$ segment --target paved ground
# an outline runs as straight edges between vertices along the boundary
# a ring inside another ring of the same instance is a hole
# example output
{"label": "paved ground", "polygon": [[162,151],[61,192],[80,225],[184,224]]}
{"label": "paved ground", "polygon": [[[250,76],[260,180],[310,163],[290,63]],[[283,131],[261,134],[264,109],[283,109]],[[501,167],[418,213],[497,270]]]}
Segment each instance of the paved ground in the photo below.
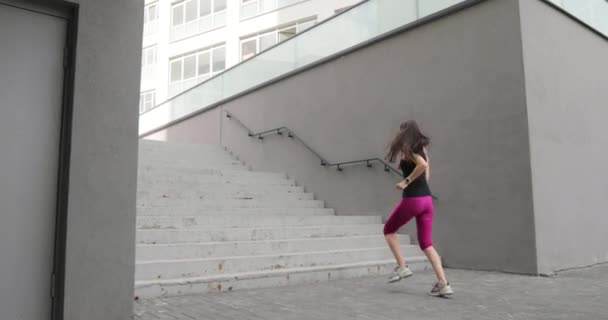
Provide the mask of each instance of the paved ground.
{"label": "paved ground", "polygon": [[137,302],[135,306],[135,319],[142,320],[160,319],[197,320],[319,320],[366,319],[373,320],[414,319],[418,320],[443,319],[455,320],[460,319],[520,319],[524,320],[549,319],[554,320],[563,319],[608,320],[608,264],[582,270],[564,272],[555,277],[547,278],[457,270],[447,270],[456,295],[453,299],[432,298],[425,295],[434,280],[431,272],[416,273],[414,277],[392,285],[384,284],[384,278],[370,278],[330,282],[294,287],[249,290],[229,293],[147,300]]}

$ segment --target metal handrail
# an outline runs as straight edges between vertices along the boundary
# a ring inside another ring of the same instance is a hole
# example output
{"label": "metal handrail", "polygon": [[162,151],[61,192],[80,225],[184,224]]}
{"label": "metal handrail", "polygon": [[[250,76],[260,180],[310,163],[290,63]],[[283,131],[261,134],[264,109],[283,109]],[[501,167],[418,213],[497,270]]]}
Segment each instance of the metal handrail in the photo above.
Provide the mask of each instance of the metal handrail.
{"label": "metal handrail", "polygon": [[[225,111],[227,118],[233,120],[242,127],[247,130],[249,137],[258,138],[259,140],[263,140],[265,135],[273,134],[282,135],[287,132],[287,137],[298,141],[319,159],[322,166],[329,167],[336,167],[338,171],[343,171],[343,166],[348,165],[352,165],[361,163],[365,163],[367,168],[372,168],[372,162],[378,162],[382,164],[385,172],[391,172],[403,177],[403,174],[388,163],[379,158],[369,158],[365,159],[341,162],[333,163],[328,161],[295,134],[292,130],[285,126],[283,126],[255,133],[239,119],[229,112]],[[437,196],[432,195],[433,200],[438,200]]]}
{"label": "metal handrail", "polygon": [[388,163],[381,159],[376,157],[350,161],[338,162],[333,163],[329,161],[313,149],[304,141],[295,134],[294,131],[285,126],[275,128],[255,133],[239,119],[229,112],[226,111],[226,117],[235,121],[242,127],[248,131],[248,136],[263,140],[265,135],[273,134],[282,135],[286,133],[289,138],[299,141],[299,142],[319,159],[322,166],[329,167],[336,167],[338,171],[343,171],[343,166],[365,163],[367,168],[371,168],[373,162],[380,162],[384,167],[384,171],[394,173],[402,177],[402,173]]}

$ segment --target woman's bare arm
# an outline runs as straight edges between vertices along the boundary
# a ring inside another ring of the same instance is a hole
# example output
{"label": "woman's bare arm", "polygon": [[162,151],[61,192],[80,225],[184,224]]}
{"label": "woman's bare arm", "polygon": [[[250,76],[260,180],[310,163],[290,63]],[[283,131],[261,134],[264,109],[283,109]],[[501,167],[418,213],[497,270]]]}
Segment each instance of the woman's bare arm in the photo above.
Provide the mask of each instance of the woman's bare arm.
{"label": "woman's bare arm", "polygon": [[429,181],[430,179],[430,160],[427,149],[425,148],[423,149],[427,164],[427,167],[425,173],[426,180]]}
{"label": "woman's bare arm", "polygon": [[428,168],[428,164],[426,160],[421,156],[417,154],[413,154],[413,159],[416,165],[414,169],[408,177],[403,181],[397,184],[396,187],[400,189],[405,189],[409,183],[417,178],[425,172]]}

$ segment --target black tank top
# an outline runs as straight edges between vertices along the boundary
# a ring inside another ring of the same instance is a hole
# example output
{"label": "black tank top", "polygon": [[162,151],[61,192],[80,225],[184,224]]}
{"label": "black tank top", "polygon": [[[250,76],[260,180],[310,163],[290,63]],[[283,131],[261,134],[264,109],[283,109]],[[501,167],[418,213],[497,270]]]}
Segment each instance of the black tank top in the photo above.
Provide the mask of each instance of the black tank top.
{"label": "black tank top", "polygon": [[[402,197],[414,197],[431,196],[431,192],[427,182],[425,173],[423,173],[418,177],[409,183],[410,184],[403,190]],[[412,172],[415,169],[416,165],[414,162],[402,159],[400,163],[400,167],[403,173],[404,178],[408,177]]]}

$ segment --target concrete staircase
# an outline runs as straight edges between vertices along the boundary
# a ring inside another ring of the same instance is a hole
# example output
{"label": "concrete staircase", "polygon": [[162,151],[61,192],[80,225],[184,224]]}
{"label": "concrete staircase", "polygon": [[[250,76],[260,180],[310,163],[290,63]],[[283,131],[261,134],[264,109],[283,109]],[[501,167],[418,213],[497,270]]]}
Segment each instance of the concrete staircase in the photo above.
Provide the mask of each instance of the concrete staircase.
{"label": "concrete staircase", "polygon": [[[151,141],[141,141],[139,169],[135,297],[145,298],[298,284],[389,273],[395,262],[382,237],[382,221],[380,216],[336,216],[334,212],[284,174],[251,171],[221,147],[214,145],[177,145]],[[427,264],[417,246],[411,245],[409,237],[403,236],[403,249],[411,268],[419,270],[426,268]]]}

